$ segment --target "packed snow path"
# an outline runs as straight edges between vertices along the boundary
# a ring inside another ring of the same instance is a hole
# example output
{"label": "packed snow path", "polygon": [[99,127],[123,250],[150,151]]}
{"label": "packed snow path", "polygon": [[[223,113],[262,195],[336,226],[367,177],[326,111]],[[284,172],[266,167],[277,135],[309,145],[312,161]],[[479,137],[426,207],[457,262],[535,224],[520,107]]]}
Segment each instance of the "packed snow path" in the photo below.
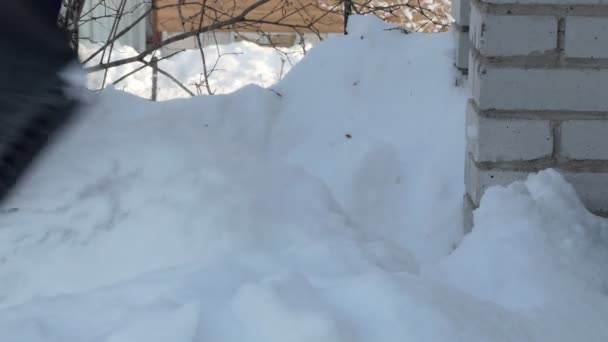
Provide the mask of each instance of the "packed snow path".
{"label": "packed snow path", "polygon": [[316,48],[271,90],[251,86],[229,95],[154,103],[113,90],[90,96],[80,119],[48,153],[0,213],[0,333],[2,342],[258,341],[263,342],[362,341],[608,341],[608,223],[586,212],[571,187],[551,169],[505,188],[490,189],[476,214],[474,232],[461,239],[461,213],[465,91],[452,84],[451,35],[404,35],[370,19],[357,18],[349,36],[334,38]]}

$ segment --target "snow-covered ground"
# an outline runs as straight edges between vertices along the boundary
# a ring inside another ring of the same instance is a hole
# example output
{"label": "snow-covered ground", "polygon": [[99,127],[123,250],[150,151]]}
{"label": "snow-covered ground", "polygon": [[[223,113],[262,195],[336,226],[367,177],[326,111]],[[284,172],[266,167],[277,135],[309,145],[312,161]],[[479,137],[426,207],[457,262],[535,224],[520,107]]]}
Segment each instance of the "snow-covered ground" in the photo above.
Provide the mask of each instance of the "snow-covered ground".
{"label": "snow-covered ground", "polygon": [[385,31],[383,25],[372,19],[354,18],[350,36],[333,38],[312,50],[281,82],[268,89],[250,85],[232,94],[153,103],[113,89],[89,95],[81,117],[40,162],[0,213],[0,330],[2,342],[253,341],[267,342],[352,341],[608,341],[608,221],[587,213],[571,187],[555,171],[547,170],[508,187],[490,189],[476,212],[474,232],[461,237],[461,200],[463,191],[464,119],[466,91],[453,85],[450,34],[422,35]]}
{"label": "snow-covered ground", "polygon": [[[253,84],[265,87],[271,86],[281,80],[297,62],[301,60],[304,55],[304,50],[299,46],[288,48],[277,48],[265,47],[246,41],[224,45],[210,46],[204,49],[208,68],[210,89],[214,94],[224,94],[236,91],[244,86]],[[105,76],[107,85],[145,98],[151,98],[152,89],[152,72],[150,68],[144,68],[138,71],[142,65],[141,63],[132,63],[109,69],[107,73],[102,71],[89,74],[88,81],[88,88],[97,90],[101,88]],[[159,67],[177,80],[195,94],[207,94],[207,89],[203,86],[204,82],[202,58],[199,50],[187,50],[180,52],[176,50],[167,50],[164,56],[160,56]],[[159,73],[158,78],[158,100],[165,100],[190,97],[190,95],[169,78]],[[112,51],[111,60],[115,61],[137,55],[137,51],[128,46],[123,46],[117,43]],[[83,42],[81,48],[80,53],[83,58],[88,57],[99,49],[100,45]],[[87,66],[97,65],[102,57],[99,53]],[[316,42],[307,41],[306,48],[311,48]],[[137,71],[123,80],[118,80],[133,71]]]}

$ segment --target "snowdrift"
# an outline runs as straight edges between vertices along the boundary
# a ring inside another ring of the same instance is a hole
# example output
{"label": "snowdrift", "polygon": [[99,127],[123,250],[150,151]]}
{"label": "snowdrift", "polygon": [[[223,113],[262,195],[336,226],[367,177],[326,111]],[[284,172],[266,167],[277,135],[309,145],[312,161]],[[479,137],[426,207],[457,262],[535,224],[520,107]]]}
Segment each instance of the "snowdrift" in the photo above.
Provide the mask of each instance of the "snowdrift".
{"label": "snowdrift", "polygon": [[460,235],[465,91],[452,85],[451,35],[402,34],[370,18],[355,18],[350,36],[333,38],[311,51],[281,82],[268,89],[250,86],[232,94],[153,103],[112,89],[90,96],[80,119],[40,162],[0,214],[0,330],[3,341],[110,341],[295,341],[606,341],[608,337],[608,222],[586,212],[571,186],[551,169],[506,187],[489,190],[475,216],[475,230],[464,238]]}

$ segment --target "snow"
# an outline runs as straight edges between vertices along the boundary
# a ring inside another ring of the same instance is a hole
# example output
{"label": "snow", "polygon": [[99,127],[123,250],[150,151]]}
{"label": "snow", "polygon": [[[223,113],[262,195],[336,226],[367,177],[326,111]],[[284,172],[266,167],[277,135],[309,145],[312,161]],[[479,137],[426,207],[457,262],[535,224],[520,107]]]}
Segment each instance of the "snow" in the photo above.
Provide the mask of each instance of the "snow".
{"label": "snow", "polygon": [[[288,48],[277,48],[265,47],[246,41],[224,45],[210,46],[204,49],[206,61],[208,66],[210,87],[215,94],[226,94],[251,84],[267,87],[281,80],[284,75],[303,57],[304,53],[300,46]],[[150,68],[145,68],[136,72],[120,82],[121,77],[140,68],[141,63],[132,63],[109,69],[107,74],[103,71],[96,72],[89,74],[87,87],[96,90],[100,89],[106,75],[106,85],[146,98],[150,98],[152,92],[151,88],[152,72]],[[167,50],[163,55],[159,55],[159,67],[177,79],[195,95],[199,92],[196,85],[204,81],[202,60],[199,50],[185,50],[179,53],[175,50]],[[162,74],[158,74],[158,100],[166,100],[190,97],[181,87]],[[110,60],[115,61],[138,55],[136,50],[128,46],[116,42]],[[101,45],[84,41],[81,45],[80,54],[84,60],[99,49]],[[86,65],[93,66],[99,63],[103,54],[99,54]],[[314,45],[312,41],[307,41],[306,47],[310,48]],[[200,94],[207,94],[207,90],[202,86]],[[104,62],[109,57],[105,55]]]}
{"label": "snow", "polygon": [[493,302],[515,312],[520,312],[542,332],[535,340],[554,340],[561,341],[584,340],[600,341],[608,337],[608,330],[605,323],[608,312],[608,270],[605,265],[608,260],[608,226],[605,219],[593,216],[583,206],[572,187],[555,171],[549,170],[531,176],[524,182],[517,182],[505,188],[494,188],[487,192],[480,209],[475,213],[475,232],[465,237],[458,249],[428,272],[448,284],[486,301]]}
{"label": "snow", "polygon": [[475,215],[474,232],[462,237],[461,217],[466,91],[454,86],[451,62],[451,34],[424,35],[385,31],[385,26],[373,19],[354,17],[350,36],[332,38],[314,49],[270,90],[252,84],[228,95],[205,96],[154,103],[114,89],[84,95],[81,116],[38,163],[15,194],[0,210],[0,330],[6,342],[265,341],[606,341],[608,337],[608,222],[587,212],[569,184],[557,173],[549,169],[509,186],[489,189]]}

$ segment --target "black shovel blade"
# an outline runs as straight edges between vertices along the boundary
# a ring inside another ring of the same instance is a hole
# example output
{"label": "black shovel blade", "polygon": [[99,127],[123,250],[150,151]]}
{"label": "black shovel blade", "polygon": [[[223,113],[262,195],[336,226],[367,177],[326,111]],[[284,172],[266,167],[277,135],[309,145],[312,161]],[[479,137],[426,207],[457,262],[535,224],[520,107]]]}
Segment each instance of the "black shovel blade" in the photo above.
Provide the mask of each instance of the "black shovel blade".
{"label": "black shovel blade", "polygon": [[57,26],[54,12],[50,2],[41,0],[6,1],[0,14],[0,202],[12,190],[34,160],[72,115],[77,102],[66,93],[66,83],[59,74],[70,64],[77,61],[76,55],[69,46],[66,36]]}

